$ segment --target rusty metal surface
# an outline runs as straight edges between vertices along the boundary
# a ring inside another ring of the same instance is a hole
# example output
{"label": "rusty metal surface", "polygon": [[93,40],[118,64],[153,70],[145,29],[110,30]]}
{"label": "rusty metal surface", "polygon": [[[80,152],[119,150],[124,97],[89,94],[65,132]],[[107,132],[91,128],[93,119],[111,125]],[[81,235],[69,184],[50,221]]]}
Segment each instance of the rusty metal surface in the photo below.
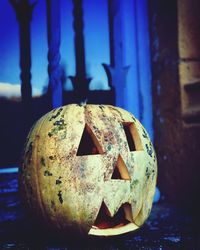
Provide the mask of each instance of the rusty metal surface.
{"label": "rusty metal surface", "polygon": [[198,220],[190,214],[185,212],[180,208],[175,207],[175,206],[164,201],[154,204],[150,217],[146,222],[141,229],[133,233],[112,238],[99,238],[79,239],[76,235],[75,239],[61,239],[52,235],[48,235],[38,227],[33,227],[32,223],[22,208],[18,191],[18,186],[17,173],[1,173],[0,176],[0,249],[67,249],[94,249],[98,250],[129,249],[145,249],[151,250],[164,249],[175,250],[179,249],[196,250],[200,250],[200,231],[198,227]]}

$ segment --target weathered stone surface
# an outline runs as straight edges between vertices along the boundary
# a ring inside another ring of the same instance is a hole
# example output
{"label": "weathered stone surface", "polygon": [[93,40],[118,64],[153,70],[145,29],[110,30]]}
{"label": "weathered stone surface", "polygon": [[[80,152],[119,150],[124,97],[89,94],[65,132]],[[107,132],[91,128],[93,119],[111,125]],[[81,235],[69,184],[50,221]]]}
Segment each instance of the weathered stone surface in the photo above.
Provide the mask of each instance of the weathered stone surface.
{"label": "weathered stone surface", "polygon": [[[151,33],[152,43],[151,44],[153,77],[153,96],[154,118],[155,139],[154,143],[157,154],[159,170],[158,182],[162,192],[169,198],[175,202],[187,205],[197,209],[200,199],[196,194],[200,188],[200,170],[199,166],[200,158],[200,136],[199,121],[197,120],[195,124],[191,123],[186,123],[183,117],[181,102],[181,92],[179,74],[179,61],[178,44],[177,1],[168,1],[150,0],[150,11],[151,15],[150,20]],[[191,3],[189,1],[179,1],[180,3],[185,2]]]}
{"label": "weathered stone surface", "polygon": [[179,72],[180,80],[181,84],[188,84],[192,82],[200,82],[200,61],[194,61],[190,62],[180,62],[179,67]]}
{"label": "weathered stone surface", "polygon": [[183,0],[179,0],[177,1],[178,9],[178,25],[179,29],[178,36],[179,48],[179,52],[180,58],[196,58],[200,59],[200,52],[199,48],[200,40],[200,17],[199,13],[200,3],[198,0],[189,0],[191,1]]}

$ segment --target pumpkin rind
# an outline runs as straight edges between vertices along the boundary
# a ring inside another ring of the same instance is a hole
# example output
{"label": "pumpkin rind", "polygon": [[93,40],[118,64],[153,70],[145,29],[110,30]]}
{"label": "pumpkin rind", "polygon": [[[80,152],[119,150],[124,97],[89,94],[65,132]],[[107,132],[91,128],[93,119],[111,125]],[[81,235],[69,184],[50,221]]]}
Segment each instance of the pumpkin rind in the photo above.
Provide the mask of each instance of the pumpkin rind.
{"label": "pumpkin rind", "polygon": [[[108,208],[111,217],[115,215],[118,210],[123,204],[128,203],[131,205],[132,213],[132,225],[136,225],[125,230],[119,229],[104,231],[103,235],[109,235],[118,234],[134,230],[142,225],[149,215],[152,205],[155,188],[157,173],[157,165],[156,158],[153,146],[145,129],[133,115],[123,109],[104,105],[82,105],[71,104],[51,111],[38,120],[30,132],[25,146],[23,162],[20,173],[20,182],[25,202],[30,209],[37,215],[43,218],[45,222],[58,229],[63,231],[72,229],[84,233],[95,234],[95,229],[91,229],[94,224],[103,201]],[[78,150],[82,134],[86,127],[99,153],[92,155],[77,155]],[[124,179],[111,179],[115,167],[118,161],[126,168],[124,173],[129,176]],[[130,151],[128,143],[124,131],[123,124],[128,124],[135,143],[136,151]]]}

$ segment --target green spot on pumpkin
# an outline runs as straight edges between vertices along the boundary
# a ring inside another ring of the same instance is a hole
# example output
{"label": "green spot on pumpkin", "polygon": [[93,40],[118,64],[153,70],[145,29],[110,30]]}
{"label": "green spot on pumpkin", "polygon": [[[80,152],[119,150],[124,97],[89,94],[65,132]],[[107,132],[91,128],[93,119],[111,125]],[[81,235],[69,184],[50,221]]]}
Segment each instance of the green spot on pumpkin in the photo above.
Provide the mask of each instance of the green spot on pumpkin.
{"label": "green spot on pumpkin", "polygon": [[132,184],[135,186],[136,185],[140,182],[138,181],[140,180],[137,179],[133,180]]}
{"label": "green spot on pumpkin", "polygon": [[45,160],[42,156],[40,162],[42,166],[45,166]]}
{"label": "green spot on pumpkin", "polygon": [[[49,138],[50,137],[54,135],[57,135],[59,131],[66,129],[66,124],[63,118],[59,118],[61,119],[56,121],[53,123],[54,126],[48,134]],[[66,130],[65,132],[65,137],[66,135]]]}
{"label": "green spot on pumpkin", "polygon": [[135,123],[136,121],[136,119],[133,115],[132,118]]}
{"label": "green spot on pumpkin", "polygon": [[50,137],[53,135],[50,131],[48,134],[49,138]]}
{"label": "green spot on pumpkin", "polygon": [[59,116],[63,109],[64,108],[60,108],[60,110],[59,108],[57,112],[54,116],[53,114],[52,117],[48,120],[51,121]]}
{"label": "green spot on pumpkin", "polygon": [[99,107],[103,112],[105,107],[103,105],[99,105]]}
{"label": "green spot on pumpkin", "polygon": [[63,203],[62,192],[63,191],[59,191],[57,195],[58,195],[59,200],[61,204]]}
{"label": "green spot on pumpkin", "polygon": [[64,120],[62,117],[61,119],[54,122],[53,125],[56,126],[60,126],[65,125]]}
{"label": "green spot on pumpkin", "polygon": [[147,139],[148,139],[148,135],[146,131],[145,132],[144,128],[142,128],[143,131],[142,136]]}
{"label": "green spot on pumpkin", "polygon": [[47,170],[44,171],[44,176],[52,176],[53,174]]}
{"label": "green spot on pumpkin", "polygon": [[56,181],[56,185],[59,185],[63,182],[61,180],[57,179]]}
{"label": "green spot on pumpkin", "polygon": [[146,149],[148,154],[149,154],[150,157],[152,157],[153,153],[152,145],[150,144],[151,145],[145,144]]}
{"label": "green spot on pumpkin", "polygon": [[29,146],[28,147],[28,151],[27,149],[25,158],[27,158],[28,162],[28,164],[30,164],[32,155],[33,146],[33,142],[30,142]]}
{"label": "green spot on pumpkin", "polygon": [[147,178],[147,180],[148,180],[151,174],[151,173],[148,167],[147,166],[145,174]]}
{"label": "green spot on pumpkin", "polygon": [[54,211],[55,209],[55,202],[51,200],[51,207]]}

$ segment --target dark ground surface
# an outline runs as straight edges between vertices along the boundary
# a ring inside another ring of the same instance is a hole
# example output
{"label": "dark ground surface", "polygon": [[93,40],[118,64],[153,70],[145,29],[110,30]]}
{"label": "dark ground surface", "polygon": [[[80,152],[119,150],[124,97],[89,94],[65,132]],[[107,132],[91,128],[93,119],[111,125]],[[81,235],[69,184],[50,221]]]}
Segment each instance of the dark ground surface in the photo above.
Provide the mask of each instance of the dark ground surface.
{"label": "dark ground surface", "polygon": [[164,249],[175,250],[179,249],[196,250],[200,250],[200,231],[197,220],[195,217],[179,208],[164,201],[154,204],[150,217],[143,226],[142,228],[135,232],[117,237],[105,238],[91,238],[86,240],[82,240],[77,237],[73,241],[73,239],[60,240],[51,236],[48,236],[38,228],[36,229],[33,228],[29,218],[25,214],[21,206],[18,191],[17,173],[7,174],[1,174],[0,175],[0,249],[34,249],[38,250],[43,249],[47,250],[80,249],[110,250],[119,249],[138,249],[159,250]]}

